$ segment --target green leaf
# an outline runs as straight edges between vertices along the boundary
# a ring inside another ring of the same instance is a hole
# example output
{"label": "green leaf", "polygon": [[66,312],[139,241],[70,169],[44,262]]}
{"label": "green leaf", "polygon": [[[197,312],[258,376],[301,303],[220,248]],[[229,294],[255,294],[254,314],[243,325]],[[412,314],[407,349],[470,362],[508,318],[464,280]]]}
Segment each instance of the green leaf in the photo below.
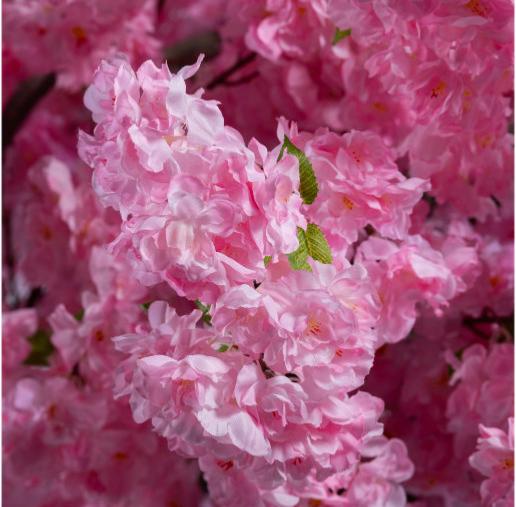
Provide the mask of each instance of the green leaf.
{"label": "green leaf", "polygon": [[299,227],[297,229],[297,236],[299,243],[298,249],[288,255],[289,262],[292,268],[296,270],[301,270],[312,271],[311,267],[307,260],[309,256],[316,261],[326,264],[332,264],[332,258],[331,250],[323,233],[317,225],[310,223],[305,231]]}
{"label": "green leaf", "polygon": [[350,36],[352,31],[351,28],[343,30],[336,28],[332,43],[334,45],[341,41],[341,40]]}
{"label": "green leaf", "polygon": [[332,264],[332,257],[331,250],[323,233],[316,224],[308,224],[305,236],[308,253],[313,259],[324,264]]}
{"label": "green leaf", "polygon": [[144,303],[140,305],[143,311],[147,312],[151,304],[151,302],[147,302],[145,303]]}
{"label": "green leaf", "polygon": [[198,309],[202,311],[202,315],[201,319],[207,324],[211,326],[211,318],[212,318],[209,312],[210,308],[210,305],[206,305],[202,304],[199,300],[195,300],[195,304]]}
{"label": "green leaf", "polygon": [[308,251],[305,232],[302,228],[298,227],[297,230],[297,236],[299,243],[298,248],[293,252],[288,255],[288,259],[291,266],[294,270],[301,270],[312,271],[311,267],[307,261],[308,255]]}
{"label": "green leaf", "polygon": [[27,338],[31,345],[31,352],[24,361],[24,365],[45,366],[49,365],[48,359],[55,349],[50,339],[50,333],[43,330],[37,330],[35,333]]}
{"label": "green leaf", "polygon": [[263,261],[266,268],[270,264],[272,260],[272,256],[265,256]]}
{"label": "green leaf", "polygon": [[230,349],[230,346],[226,344],[222,344],[217,350],[219,352],[225,352]]}
{"label": "green leaf", "polygon": [[309,160],[303,152],[291,142],[289,138],[285,135],[283,144],[279,154],[278,161],[282,158],[285,148],[289,154],[294,155],[298,159],[299,167],[300,184],[299,191],[304,203],[309,204],[313,203],[318,193],[318,186],[315,174],[312,165]]}
{"label": "green leaf", "polygon": [[77,321],[80,322],[82,321],[84,317],[85,311],[84,309],[80,309],[74,316]]}

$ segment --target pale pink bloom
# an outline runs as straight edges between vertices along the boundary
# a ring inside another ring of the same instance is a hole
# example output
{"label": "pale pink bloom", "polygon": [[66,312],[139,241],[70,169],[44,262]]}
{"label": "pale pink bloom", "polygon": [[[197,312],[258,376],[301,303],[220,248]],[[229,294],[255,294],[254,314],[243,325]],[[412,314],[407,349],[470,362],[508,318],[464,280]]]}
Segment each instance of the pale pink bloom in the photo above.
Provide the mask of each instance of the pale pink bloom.
{"label": "pale pink bloom", "polygon": [[[483,0],[478,2],[460,2],[456,4],[445,2],[437,2],[437,8],[433,12],[425,31],[425,36],[436,52],[442,58],[457,72],[466,72],[476,76],[487,69],[492,72],[495,68],[497,73],[505,69],[510,57],[504,50],[510,50],[513,44],[513,11],[511,2],[507,0]],[[451,47],[450,40],[460,38],[466,42],[464,47]],[[494,53],[498,56],[488,66],[485,57]]]}
{"label": "pale pink bloom", "polygon": [[195,309],[186,315],[179,315],[174,308],[170,306],[164,301],[154,301],[148,309],[148,324],[142,323],[137,326],[134,333],[129,333],[115,337],[114,341],[116,349],[127,354],[133,354],[140,356],[152,354],[161,355],[168,355],[176,359],[182,359],[195,347],[213,341],[213,333],[208,329],[196,326],[203,314]]}
{"label": "pale pink bloom", "polygon": [[[363,392],[350,396],[332,396],[337,384],[349,391],[359,386],[367,370],[367,352],[351,351],[346,354],[346,347],[368,347],[357,339],[349,338],[350,345],[342,343],[343,353],[335,358],[334,372],[319,363],[320,372],[313,368],[273,371],[277,364],[268,360],[268,352],[253,361],[237,341],[228,341],[230,334],[212,329],[198,330],[196,323],[200,316],[199,312],[180,317],[160,302],[149,307],[150,332],[141,326],[134,335],[126,335],[116,338],[117,347],[133,354],[119,369],[116,382],[118,396],[128,395],[135,420],[140,423],[150,419],[156,430],[167,438],[170,447],[193,456],[214,455],[238,468],[245,468],[249,474],[262,470],[257,478],[262,488],[269,489],[306,476],[314,468],[321,475],[334,473],[337,467],[348,467],[357,461],[365,442],[382,433],[378,419],[383,407],[381,401]],[[246,293],[243,286],[239,297],[233,289],[227,297],[240,298],[245,306],[250,307],[241,296]],[[220,326],[216,311],[212,320],[215,327]],[[279,474],[287,481],[278,483]],[[316,342],[320,341],[315,333],[311,338]]]}
{"label": "pale pink bloom", "polygon": [[362,507],[376,506],[381,507],[389,505],[402,507],[406,504],[406,494],[400,483],[410,479],[414,471],[414,467],[407,454],[407,450],[403,442],[397,439],[393,439],[379,446],[381,450],[373,451],[374,460],[359,465],[358,472],[353,479],[345,496],[343,505]]}
{"label": "pale pink bloom", "polygon": [[306,220],[301,211],[302,202],[299,192],[299,163],[295,157],[285,156],[277,163],[277,157],[253,138],[249,146],[254,151],[257,163],[263,168],[264,178],[253,183],[253,193],[255,201],[266,218],[263,243],[272,247],[264,251],[268,255],[273,255],[279,252],[291,252],[297,249],[298,245],[297,232],[297,226],[306,229]]}
{"label": "pale pink bloom", "polygon": [[17,2],[9,1],[3,7],[4,19],[10,28],[4,43],[16,57],[22,61],[27,73],[34,74],[57,73],[58,85],[71,90],[76,90],[91,80],[95,69],[102,58],[110,57],[118,51],[127,53],[133,62],[138,64],[145,58],[157,54],[160,45],[150,34],[153,28],[154,8],[153,2],[138,2],[134,1],[117,4],[96,1],[74,0],[45,3],[34,1],[26,2],[22,5]]}
{"label": "pale pink bloom", "polygon": [[[108,241],[113,238],[118,225],[118,219],[100,207],[87,182],[75,166],[69,166],[55,158],[49,157],[42,159],[30,169],[23,190],[11,212],[11,230],[16,232],[11,239],[15,260],[15,283],[19,296],[23,298],[34,288],[40,287],[43,292],[43,297],[39,304],[39,310],[44,313],[52,311],[54,305],[65,300],[74,314],[79,308],[79,296],[82,290],[90,287],[88,264],[91,248],[95,245]],[[80,169],[84,171],[84,166],[80,165]]]}
{"label": "pale pink bloom", "polygon": [[513,401],[514,397],[513,382],[514,361],[513,356],[514,349],[512,344],[493,344],[488,352],[482,345],[478,344],[467,348],[462,354],[462,358],[453,365],[455,372],[450,382],[456,387],[448,400],[446,413],[449,420],[448,429],[455,434],[455,444],[458,452],[471,448],[473,443],[476,438],[478,425],[482,424],[487,427],[501,427],[507,419],[513,412]]}
{"label": "pale pink bloom", "polygon": [[[270,487],[264,487],[263,482],[257,479],[257,475],[263,472],[263,466],[258,465],[250,468],[238,468],[234,460],[205,455],[199,458],[199,465],[208,484],[211,499],[216,505],[221,504],[231,507],[239,507],[248,503],[252,497],[257,507],[270,507],[274,506],[291,507],[298,505],[299,496],[289,493],[289,486],[277,485]],[[278,474],[276,481],[281,480]]]}
{"label": "pale pink bloom", "polygon": [[281,58],[288,58],[307,59],[322,48],[330,44],[334,31],[331,23],[328,18],[328,5],[326,0],[294,1],[277,2],[268,0],[256,2],[248,2],[243,9],[240,2],[230,2],[227,7],[230,20],[238,16],[246,29],[245,40],[247,46],[252,50],[271,60],[277,60]]}
{"label": "pale pink bloom", "polygon": [[508,428],[507,432],[495,427],[487,427],[481,424],[479,428],[480,435],[478,439],[477,451],[470,456],[469,461],[470,465],[488,478],[482,482],[480,491],[483,506],[506,507],[513,505],[514,485],[514,420],[511,416],[507,423]]}
{"label": "pale pink bloom", "polygon": [[4,377],[4,381],[8,380],[7,375],[20,366],[30,353],[30,345],[28,339],[36,330],[38,325],[37,312],[33,309],[21,309],[4,313],[2,315],[2,368]]}
{"label": "pale pink bloom", "polygon": [[20,379],[4,396],[3,428],[4,436],[3,461],[4,500],[10,505],[21,507],[28,502],[37,505],[122,507],[123,505],[152,507],[174,502],[193,507],[199,504],[201,493],[198,486],[198,470],[195,463],[189,462],[171,453],[159,438],[146,427],[133,423],[127,408],[122,404],[113,402],[110,391],[94,391],[88,386],[77,386],[70,378],[35,375]]}
{"label": "pale pink bloom", "polygon": [[[264,273],[263,256],[290,252],[297,246],[296,227],[307,224],[299,209],[297,161],[291,159],[277,165],[264,147],[255,143],[257,157],[264,165],[263,172],[258,166],[253,155],[236,131],[224,125],[224,121],[216,103],[201,98],[202,90],[192,95],[187,93],[185,81],[196,73],[201,63],[201,57],[196,63],[172,75],[166,66],[157,69],[151,62],[145,62],[135,74],[124,60],[103,63],[97,73],[94,83],[86,93],[85,101],[98,123],[93,137],[81,133],[79,147],[82,157],[94,166],[94,188],[105,204],[118,208],[124,221],[121,234],[112,246],[116,255],[128,258],[138,279],[147,287],[165,281],[180,295],[212,303],[229,287],[262,278]],[[275,204],[271,204],[269,196],[272,191],[276,195]],[[284,173],[288,165],[290,174]]]}
{"label": "pale pink bloom", "polygon": [[[90,121],[87,113],[82,106],[82,96],[78,94],[73,95],[58,89],[51,89],[41,100],[18,130],[10,146],[5,150],[3,170],[5,191],[4,196],[4,204],[10,208],[16,203],[16,196],[21,192],[26,184],[28,171],[44,156],[51,156],[71,168],[78,167],[77,152],[77,128],[88,128]],[[77,177],[85,170],[82,164],[80,170],[76,172]],[[89,178],[85,173],[86,178],[80,178],[81,182]],[[92,186],[88,180],[88,187]]]}
{"label": "pale pink bloom", "polygon": [[309,387],[310,395],[316,399],[324,397],[338,386],[348,391],[360,386],[371,365],[376,336],[371,329],[376,323],[378,316],[378,305],[375,292],[362,269],[347,265],[339,275],[333,267],[318,268],[321,280],[310,273],[288,269],[284,275],[276,279],[265,279],[257,290],[244,286],[229,290],[218,302],[213,313],[213,323],[230,338],[230,342],[258,359],[262,353],[265,363],[274,371],[281,373],[295,373]]}
{"label": "pale pink bloom", "polygon": [[446,329],[435,331],[435,326],[429,337],[419,334],[417,327],[411,337],[398,343],[385,345],[376,352],[374,365],[366,381],[365,389],[384,399],[386,406],[384,417],[386,434],[403,440],[409,450],[409,455],[415,466],[414,475],[406,484],[406,490],[416,497],[423,499],[433,506],[454,504],[473,505],[478,501],[478,479],[473,478],[467,460],[475,442],[464,454],[457,454],[452,434],[447,430],[446,403],[453,389],[449,384],[453,371],[445,362],[447,348],[443,341],[453,344],[453,350],[460,350],[468,338],[471,344],[473,337],[465,338],[451,325],[451,336],[446,334]]}
{"label": "pale pink bloom", "polygon": [[399,245],[388,240],[373,236],[359,246],[356,259],[365,266],[375,285],[382,303],[381,314],[377,330],[380,340],[379,345],[386,342],[392,343],[405,338],[412,328],[418,314],[416,304],[426,302],[439,316],[457,292],[457,282],[441,253],[433,248],[420,236],[410,236],[407,241]]}
{"label": "pale pink bloom", "polygon": [[[331,244],[341,248],[357,240],[359,230],[369,224],[384,236],[393,239],[401,239],[406,237],[410,223],[410,212],[428,186],[423,180],[416,178],[407,179],[399,171],[392,152],[376,134],[354,131],[341,136],[322,130],[311,136],[305,133],[298,134],[296,128],[293,124],[287,131],[293,143],[305,152],[312,165],[319,183],[319,192],[314,202],[305,212],[309,220],[319,225],[330,239]],[[278,133],[281,141],[282,130],[287,127],[280,124]]]}
{"label": "pale pink bloom", "polygon": [[470,290],[477,281],[481,271],[481,262],[478,251],[478,235],[471,225],[464,219],[450,218],[448,214],[440,213],[438,217],[427,219],[418,232],[424,236],[433,248],[441,252],[448,268],[453,272],[457,285],[457,294]]}
{"label": "pale pink bloom", "polygon": [[485,308],[491,309],[496,315],[507,316],[511,314],[513,309],[514,275],[514,247],[512,238],[507,241],[501,241],[496,237],[489,236],[485,232],[479,240],[477,248],[480,261],[481,272],[471,290],[459,298],[458,304],[461,309],[470,315],[479,316]]}
{"label": "pale pink bloom", "polygon": [[226,2],[223,0],[201,0],[192,3],[190,0],[166,0],[161,7],[160,15],[157,20],[156,35],[165,45],[165,50],[171,47],[174,51],[174,45],[188,39],[193,40],[201,34],[205,36],[212,31],[216,30],[223,24],[225,12],[225,6]]}
{"label": "pale pink bloom", "polygon": [[[511,506],[514,432],[500,430],[513,414],[513,345],[507,342],[513,305],[513,136],[506,131],[513,114],[513,6],[510,0],[371,0],[262,0],[250,2],[203,0],[194,4],[161,5],[158,36],[173,43],[200,30],[217,30],[222,40],[220,55],[200,69],[201,59],[175,73],[148,60],[159,49],[153,34],[156,2],[105,3],[87,0],[9,2],[3,7],[7,27],[12,26],[4,48],[7,94],[23,76],[56,71],[59,87],[39,103],[6,152],[5,201],[10,228],[5,277],[9,303],[29,304],[33,288],[43,288],[35,309],[6,312],[4,344],[15,344],[4,357],[4,486],[8,505],[124,507],[212,505],[199,497],[197,459],[203,471],[214,505],[392,507]],[[309,259],[310,271],[294,271],[286,255],[297,248],[297,227],[320,225],[332,250],[332,266]],[[285,134],[308,157],[318,181],[318,195],[311,206],[301,202],[298,158],[281,149]],[[25,338],[38,328],[52,328],[53,353],[50,368],[21,365],[29,349]],[[96,125],[93,134],[81,106],[63,92],[91,82],[84,99]],[[254,59],[215,87],[213,78],[250,54]],[[93,174],[76,157],[76,127],[81,127],[79,150]],[[206,100],[199,86],[211,84]],[[201,301],[209,313],[194,309]]]}
{"label": "pale pink bloom", "polygon": [[149,298],[148,291],[130,276],[127,265],[117,261],[102,248],[96,247],[91,250],[90,261],[90,277],[97,291],[84,291],[81,295],[81,314],[72,315],[63,304],[58,305],[48,318],[52,331],[51,341],[56,348],[66,370],[79,372],[81,378],[97,388],[110,388],[113,382],[113,370],[123,357],[115,348],[112,337],[124,332],[131,332],[144,320],[145,315],[140,303]]}
{"label": "pale pink bloom", "polygon": [[[81,286],[87,279],[87,273],[84,265],[73,260],[70,255],[62,255],[69,250],[71,233],[66,223],[62,220],[59,208],[59,199],[62,195],[63,203],[74,198],[74,189],[69,168],[54,158],[42,161],[31,168],[23,193],[20,193],[18,202],[11,214],[11,230],[16,231],[12,239],[12,247],[15,259],[15,275],[16,289],[19,296],[26,296],[34,287],[41,287],[45,292],[42,302],[43,310],[50,311],[58,297],[69,299],[74,312],[78,307],[78,296]],[[52,185],[58,194],[51,190]]]}

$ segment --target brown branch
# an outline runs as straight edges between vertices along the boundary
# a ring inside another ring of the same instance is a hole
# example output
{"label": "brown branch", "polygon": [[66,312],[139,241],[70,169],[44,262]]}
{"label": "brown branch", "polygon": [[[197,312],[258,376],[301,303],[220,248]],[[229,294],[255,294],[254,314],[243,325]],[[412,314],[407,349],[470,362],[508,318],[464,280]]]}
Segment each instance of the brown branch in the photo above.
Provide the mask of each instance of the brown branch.
{"label": "brown branch", "polygon": [[32,77],[21,83],[16,91],[4,108],[2,114],[2,122],[3,126],[2,139],[3,156],[5,156],[6,147],[10,146],[16,134],[37,104],[53,87],[55,83],[56,77],[54,73],[50,73],[43,76]]}
{"label": "brown branch", "polygon": [[255,78],[259,76],[259,71],[255,71],[238,79],[224,82],[226,86],[238,86],[247,83],[251,81]]}
{"label": "brown branch", "polygon": [[233,75],[234,73],[243,68],[253,61],[257,57],[256,53],[252,53],[240,58],[230,67],[225,71],[220,74],[214,78],[204,87],[207,91],[215,88],[220,85],[227,83],[227,79]]}

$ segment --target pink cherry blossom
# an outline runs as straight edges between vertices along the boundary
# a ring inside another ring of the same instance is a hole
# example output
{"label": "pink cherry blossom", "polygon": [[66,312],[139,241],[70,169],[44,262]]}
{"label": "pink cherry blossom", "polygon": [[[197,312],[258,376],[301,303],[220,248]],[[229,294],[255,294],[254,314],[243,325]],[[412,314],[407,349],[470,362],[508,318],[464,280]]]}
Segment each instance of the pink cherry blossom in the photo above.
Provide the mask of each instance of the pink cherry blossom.
{"label": "pink cherry blossom", "polygon": [[243,507],[406,507],[509,506],[513,505],[514,332],[514,82],[514,5],[508,0],[302,0],[101,2],[97,0],[9,0],[4,3],[3,270],[3,497],[8,506],[71,507]]}
{"label": "pink cherry blossom", "polygon": [[30,352],[30,346],[27,339],[36,331],[38,322],[36,310],[32,309],[23,309],[4,313],[2,317],[2,371],[5,376],[11,371],[15,370],[28,356]]}
{"label": "pink cherry blossom", "polygon": [[511,505],[514,487],[513,481],[514,459],[514,419],[509,417],[507,433],[499,428],[491,428],[480,425],[480,436],[478,440],[478,449],[469,459],[471,466],[480,471],[483,475],[488,477],[481,486],[482,505],[500,506]]}
{"label": "pink cherry blossom", "polygon": [[13,1],[7,2],[3,9],[6,22],[10,27],[5,43],[14,56],[22,61],[27,73],[36,74],[54,72],[58,73],[58,84],[63,87],[75,90],[90,81],[94,71],[101,59],[113,55],[115,51],[127,52],[137,64],[145,57],[155,54],[158,49],[158,42],[147,33],[153,28],[153,4],[149,2],[135,2],[117,5],[94,1],[75,0],[70,2],[56,1],[44,4],[37,1],[26,2],[22,5]]}

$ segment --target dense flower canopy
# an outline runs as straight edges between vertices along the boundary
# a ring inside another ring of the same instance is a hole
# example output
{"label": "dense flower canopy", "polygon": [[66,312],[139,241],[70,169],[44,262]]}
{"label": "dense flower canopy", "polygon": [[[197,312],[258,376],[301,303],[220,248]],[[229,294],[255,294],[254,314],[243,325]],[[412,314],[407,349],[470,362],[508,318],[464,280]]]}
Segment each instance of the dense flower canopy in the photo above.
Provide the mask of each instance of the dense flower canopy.
{"label": "dense flower canopy", "polygon": [[6,507],[246,507],[508,507],[514,504],[514,392],[513,2],[509,0],[128,0],[6,0],[3,4],[4,167],[3,180],[3,497]]}

